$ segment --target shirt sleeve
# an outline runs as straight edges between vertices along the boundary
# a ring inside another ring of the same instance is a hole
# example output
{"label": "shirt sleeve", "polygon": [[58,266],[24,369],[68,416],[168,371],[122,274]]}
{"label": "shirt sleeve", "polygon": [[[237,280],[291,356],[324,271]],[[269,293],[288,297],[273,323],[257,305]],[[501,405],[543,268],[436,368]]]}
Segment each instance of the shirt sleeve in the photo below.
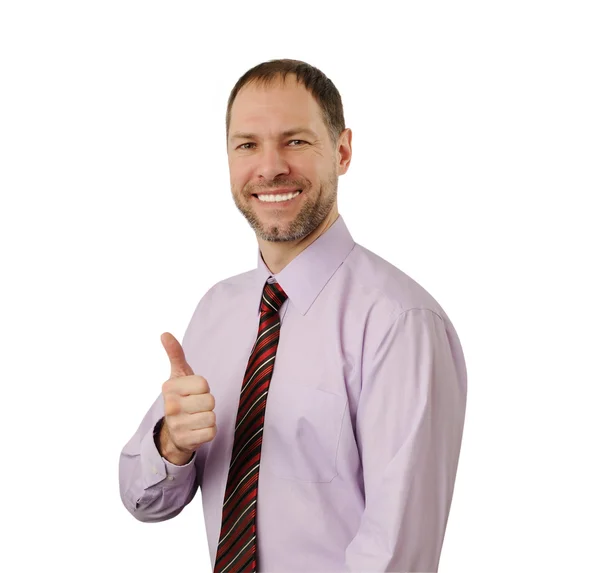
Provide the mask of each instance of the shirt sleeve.
{"label": "shirt sleeve", "polygon": [[[121,451],[119,462],[119,483],[121,500],[129,512],[137,519],[145,522],[164,521],[178,515],[187,504],[191,502],[201,484],[207,450],[203,445],[198,448],[189,462],[183,466],[174,465],[161,456],[154,441],[154,432],[164,415],[164,400],[161,393],[157,398],[145,415],[136,432]],[[202,346],[202,340],[196,330],[198,325],[203,324],[204,309],[209,305],[214,291],[214,284],[200,300],[195,309],[181,342],[186,357],[193,356],[192,348]]]}
{"label": "shirt sleeve", "polygon": [[164,401],[160,394],[143,419],[137,431],[121,451],[119,465],[119,478],[121,499],[128,511],[137,519],[144,522],[164,521],[176,516],[193,498],[197,490],[196,471],[196,452],[188,463],[182,466],[174,465],[160,455],[154,440],[154,432],[164,415]]}
{"label": "shirt sleeve", "polygon": [[346,568],[352,572],[437,572],[454,486],[462,437],[466,403],[466,371],[462,350],[452,324],[431,310],[414,308],[396,314],[387,332],[374,344],[365,346],[363,354],[363,379],[356,417],[356,433],[363,469],[365,508],[357,533],[346,550]]}

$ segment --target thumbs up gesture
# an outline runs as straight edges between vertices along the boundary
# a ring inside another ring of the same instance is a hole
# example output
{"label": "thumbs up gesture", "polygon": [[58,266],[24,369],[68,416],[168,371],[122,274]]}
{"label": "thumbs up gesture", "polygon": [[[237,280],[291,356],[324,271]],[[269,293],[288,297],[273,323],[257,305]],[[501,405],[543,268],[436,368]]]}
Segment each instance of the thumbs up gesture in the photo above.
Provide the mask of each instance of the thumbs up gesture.
{"label": "thumbs up gesture", "polygon": [[171,376],[162,386],[165,415],[159,438],[159,449],[162,456],[175,465],[183,465],[191,459],[195,450],[202,444],[213,440],[216,434],[215,401],[205,377],[196,375],[186,361],[183,349],[175,337],[167,332],[161,335],[161,341],[171,362]]}

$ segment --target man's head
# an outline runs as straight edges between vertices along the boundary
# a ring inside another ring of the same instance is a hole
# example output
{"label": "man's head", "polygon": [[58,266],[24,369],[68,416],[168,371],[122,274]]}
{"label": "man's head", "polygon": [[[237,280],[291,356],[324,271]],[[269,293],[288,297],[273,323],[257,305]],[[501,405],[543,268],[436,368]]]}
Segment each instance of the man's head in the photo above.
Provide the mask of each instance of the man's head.
{"label": "man's head", "polygon": [[[337,219],[337,177],[347,171],[351,157],[351,131],[345,127],[341,97],[333,83],[319,70],[303,62],[292,60],[275,60],[260,64],[247,72],[238,80],[229,97],[226,120],[227,146],[232,196],[237,207],[248,221],[259,239],[272,242],[297,241],[311,234],[328,218]],[[262,202],[257,196],[280,190],[301,191],[300,195],[285,203]]]}

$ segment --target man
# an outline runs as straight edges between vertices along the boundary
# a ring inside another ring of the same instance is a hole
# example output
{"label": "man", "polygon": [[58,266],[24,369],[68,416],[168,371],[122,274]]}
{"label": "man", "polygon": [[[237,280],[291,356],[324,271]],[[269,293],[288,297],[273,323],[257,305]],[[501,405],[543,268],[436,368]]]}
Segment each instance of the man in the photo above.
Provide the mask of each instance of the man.
{"label": "man", "polygon": [[[313,66],[293,60],[277,60],[258,65],[240,78],[229,97],[226,129],[231,188],[234,202],[256,233],[259,248],[257,269],[215,283],[201,299],[180,344],[167,332],[160,337],[171,362],[171,376],[120,456],[120,485],[123,504],[140,521],[162,521],[176,516],[201,488],[211,562],[215,571],[323,572],[328,571],[437,571],[452,496],[462,437],[466,400],[466,369],[459,339],[444,310],[421,286],[391,264],[354,242],[337,208],[337,181],[350,165],[352,132],[345,127],[341,97],[332,82]],[[364,193],[385,204],[386,197],[367,188]]]}

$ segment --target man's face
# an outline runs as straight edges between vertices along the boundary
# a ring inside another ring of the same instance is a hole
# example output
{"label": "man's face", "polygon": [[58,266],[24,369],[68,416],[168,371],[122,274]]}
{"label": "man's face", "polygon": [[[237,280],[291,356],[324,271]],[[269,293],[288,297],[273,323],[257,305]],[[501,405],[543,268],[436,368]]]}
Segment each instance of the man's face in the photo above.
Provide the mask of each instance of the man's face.
{"label": "man's face", "polygon": [[[270,85],[257,87],[253,82],[240,89],[231,109],[230,130],[227,144],[231,189],[235,204],[260,239],[268,241],[297,241],[312,233],[328,215],[334,206],[337,211],[338,154],[331,141],[318,104],[302,84],[298,85],[294,75],[289,75],[283,84],[279,78]],[[255,195],[283,189],[302,192],[292,199],[284,202],[263,202]]]}

